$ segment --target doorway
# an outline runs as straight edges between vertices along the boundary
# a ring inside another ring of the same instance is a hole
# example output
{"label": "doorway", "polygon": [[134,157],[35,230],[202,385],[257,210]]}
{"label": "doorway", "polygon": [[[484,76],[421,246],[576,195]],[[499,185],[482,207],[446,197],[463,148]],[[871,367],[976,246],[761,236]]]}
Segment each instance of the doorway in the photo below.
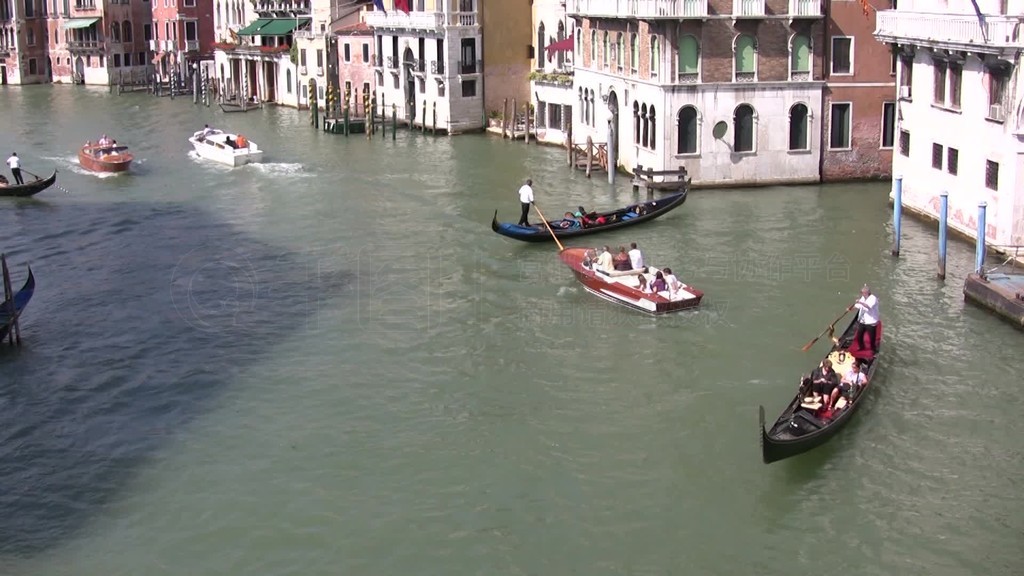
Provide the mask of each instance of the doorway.
{"label": "doorway", "polygon": [[406,120],[411,124],[415,118],[415,80],[413,74],[415,64],[415,59],[412,49],[406,46],[403,56],[403,72],[405,83]]}

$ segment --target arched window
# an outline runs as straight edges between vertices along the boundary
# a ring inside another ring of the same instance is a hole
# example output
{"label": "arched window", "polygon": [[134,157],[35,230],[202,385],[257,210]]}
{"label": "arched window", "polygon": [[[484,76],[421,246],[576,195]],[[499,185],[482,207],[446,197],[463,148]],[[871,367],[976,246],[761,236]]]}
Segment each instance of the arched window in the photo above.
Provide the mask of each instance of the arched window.
{"label": "arched window", "polygon": [[590,49],[590,62],[591,67],[597,67],[598,63],[598,36],[596,30],[592,30],[590,37],[591,44]]}
{"label": "arched window", "polygon": [[810,80],[811,53],[810,38],[802,34],[793,35],[791,42],[790,78],[794,80],[798,79],[805,80]]}
{"label": "arched window", "polygon": [[586,124],[588,123],[586,108],[586,93],[581,86],[578,90],[579,111],[580,115],[580,122]]}
{"label": "arched window", "polygon": [[648,122],[649,126],[648,139],[648,147],[652,150],[656,150],[656,113],[653,104],[648,110]]}
{"label": "arched window", "polygon": [[630,35],[630,66],[631,72],[636,73],[638,68],[638,59],[639,53],[638,36],[635,32]]}
{"label": "arched window", "polygon": [[617,33],[616,40],[615,56],[614,59],[616,63],[617,68],[620,72],[623,68],[623,64],[624,44],[623,34],[621,33]]}
{"label": "arched window", "polygon": [[590,114],[590,122],[591,126],[596,126],[595,99],[595,93],[593,89],[590,89],[589,92]]}
{"label": "arched window", "polygon": [[546,42],[545,27],[543,23],[541,23],[538,28],[537,37],[537,46],[536,55],[537,63],[536,67],[539,71],[544,68],[545,50]]}
{"label": "arched window", "polygon": [[112,22],[110,31],[111,35],[111,40],[114,42],[121,42],[120,26],[120,22]]}
{"label": "arched window", "polygon": [[658,71],[660,67],[660,46],[658,37],[652,35],[651,39],[650,58],[650,76],[655,79],[658,75]]}
{"label": "arched window", "polygon": [[593,107],[591,92],[589,89],[584,91],[585,118],[584,120],[587,125],[592,124],[594,112]]}
{"label": "arched window", "polygon": [[754,151],[754,110],[750,105],[742,104],[735,109],[734,116],[734,133],[733,152],[750,152]]}
{"label": "arched window", "polygon": [[639,145],[641,136],[641,127],[640,108],[638,102],[634,101],[633,107],[634,127],[634,143]]}
{"label": "arched window", "polygon": [[753,37],[745,34],[741,34],[736,38],[734,47],[735,51],[735,64],[734,68],[735,74],[736,81],[751,81],[756,79],[756,44]]}
{"label": "arched window", "polygon": [[790,108],[789,115],[789,151],[808,150],[808,109],[806,105],[802,103],[797,103]]}
{"label": "arched window", "polygon": [[696,108],[692,106],[685,106],[678,111],[677,118],[677,154],[695,154],[698,150],[698,116]]}
{"label": "arched window", "polygon": [[292,71],[290,68],[286,68],[286,85],[287,93],[290,94],[292,93]]}
{"label": "arched window", "polygon": [[699,78],[699,45],[695,36],[691,35],[684,35],[679,38],[677,49],[678,51],[678,78],[680,82],[697,82]]}
{"label": "arched window", "polygon": [[607,68],[609,65],[610,60],[609,55],[610,46],[609,41],[609,35],[606,30],[603,34],[603,43],[602,60],[603,66]]}
{"label": "arched window", "polygon": [[[565,39],[565,27],[563,22],[559,20],[557,29],[556,42]],[[557,68],[561,69],[564,65],[565,57],[565,50],[559,50],[556,55]]]}
{"label": "arched window", "polygon": [[643,104],[640,109],[641,123],[641,128],[642,128],[640,140],[641,145],[647,148],[649,140],[648,108],[646,104]]}
{"label": "arched window", "polygon": [[132,42],[132,28],[130,20],[125,20],[122,24],[122,37],[124,42]]}
{"label": "arched window", "polygon": [[215,8],[215,15],[217,22],[216,26],[219,27],[224,26],[224,23],[222,19],[221,4],[219,0],[217,0]]}

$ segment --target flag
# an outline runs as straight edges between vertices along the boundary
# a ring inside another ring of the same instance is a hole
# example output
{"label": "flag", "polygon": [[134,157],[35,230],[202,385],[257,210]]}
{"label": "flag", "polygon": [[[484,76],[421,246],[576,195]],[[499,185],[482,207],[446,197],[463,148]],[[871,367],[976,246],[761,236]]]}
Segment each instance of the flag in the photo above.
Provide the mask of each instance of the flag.
{"label": "flag", "polygon": [[400,10],[408,14],[410,11],[409,0],[395,0],[394,4],[396,10]]}
{"label": "flag", "polygon": [[386,11],[383,4],[383,0],[374,0],[373,3],[376,10],[380,10],[382,12],[386,15]]}
{"label": "flag", "polygon": [[977,16],[983,39],[986,42],[988,42],[987,33],[987,23],[985,17],[976,0],[971,0],[974,9]]}
{"label": "flag", "polygon": [[859,0],[863,11],[864,16],[866,17],[870,15],[870,11],[873,7],[870,5],[869,0]]}

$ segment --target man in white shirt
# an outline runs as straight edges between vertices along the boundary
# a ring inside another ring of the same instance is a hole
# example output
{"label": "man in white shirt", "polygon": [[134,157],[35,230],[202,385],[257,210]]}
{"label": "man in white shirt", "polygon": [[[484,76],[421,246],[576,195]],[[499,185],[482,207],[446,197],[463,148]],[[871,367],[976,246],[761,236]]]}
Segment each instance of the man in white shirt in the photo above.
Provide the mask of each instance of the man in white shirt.
{"label": "man in white shirt", "polygon": [[24,184],[20,167],[20,160],[15,151],[7,160],[7,164],[11,171],[17,185],[21,185]]}
{"label": "man in white shirt", "polygon": [[611,254],[609,246],[606,245],[598,257],[595,263],[594,269],[605,273],[609,273],[614,270],[613,256]]}
{"label": "man in white shirt", "polygon": [[644,262],[642,254],[638,248],[636,243],[632,241],[630,251],[627,253],[630,259],[631,265],[634,270],[642,270],[644,267]]}
{"label": "man in white shirt", "polygon": [[[870,349],[873,355],[877,353],[877,327],[880,317],[878,298],[872,294],[869,287],[865,284],[861,289],[861,296],[849,309],[857,308],[858,312],[858,325],[854,339],[860,346],[862,350]],[[865,333],[868,337],[868,346],[863,341]]]}
{"label": "man in white shirt", "polygon": [[534,201],[534,197],[532,187],[532,179],[527,179],[524,185],[519,190],[519,194],[521,205],[521,216],[518,224],[521,226],[530,226],[528,218],[530,207]]}

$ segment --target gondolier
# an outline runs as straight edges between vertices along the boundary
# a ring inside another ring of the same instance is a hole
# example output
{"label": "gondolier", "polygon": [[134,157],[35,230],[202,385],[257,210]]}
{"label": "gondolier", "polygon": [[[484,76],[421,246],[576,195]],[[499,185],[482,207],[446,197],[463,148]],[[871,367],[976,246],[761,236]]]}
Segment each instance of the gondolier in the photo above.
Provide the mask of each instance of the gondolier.
{"label": "gondolier", "polygon": [[11,171],[17,185],[22,185],[24,182],[21,174],[20,159],[15,152],[7,159],[7,163]]}
{"label": "gondolier", "polygon": [[527,179],[524,185],[519,188],[519,194],[521,205],[521,216],[518,225],[523,226],[530,226],[528,218],[530,207],[534,201],[534,196],[532,188],[532,179]]}
{"label": "gondolier", "polygon": [[[864,350],[870,348],[872,354],[877,354],[877,325],[880,319],[879,305],[878,298],[872,294],[870,288],[865,283],[860,292],[861,296],[849,309],[857,308],[858,312],[858,324],[854,339]],[[863,340],[864,334],[868,334],[869,344],[865,345]]]}

